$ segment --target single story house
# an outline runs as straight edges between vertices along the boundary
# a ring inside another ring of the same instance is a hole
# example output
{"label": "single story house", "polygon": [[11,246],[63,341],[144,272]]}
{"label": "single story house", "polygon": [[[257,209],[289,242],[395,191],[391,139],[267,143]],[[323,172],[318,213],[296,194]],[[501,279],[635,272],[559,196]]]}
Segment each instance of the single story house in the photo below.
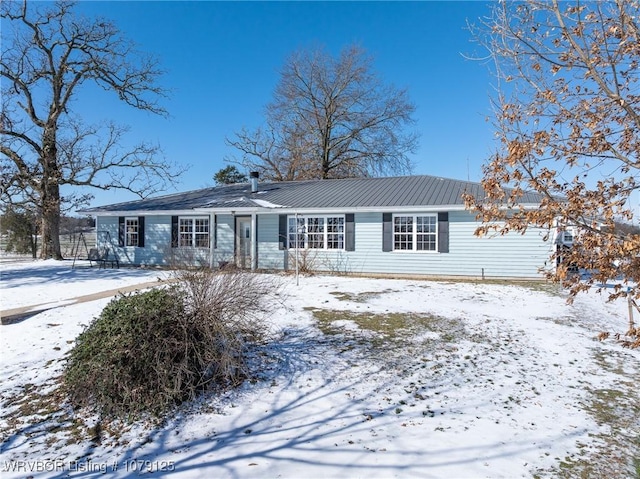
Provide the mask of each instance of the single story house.
{"label": "single story house", "polygon": [[[478,223],[473,213],[465,210],[462,193],[482,194],[481,184],[429,176],[416,176],[259,183],[257,174],[252,173],[250,183],[225,185],[82,210],[96,218],[97,244],[116,254],[121,264],[144,265],[169,265],[174,257],[189,258],[216,268],[230,263],[250,270],[293,270],[297,266],[320,271],[368,274],[522,278],[541,278],[540,268],[553,267],[549,259],[554,247],[554,240],[546,229],[531,228],[525,233],[479,238],[473,235]],[[534,194],[526,194],[523,200],[529,207],[537,207],[539,198]]]}

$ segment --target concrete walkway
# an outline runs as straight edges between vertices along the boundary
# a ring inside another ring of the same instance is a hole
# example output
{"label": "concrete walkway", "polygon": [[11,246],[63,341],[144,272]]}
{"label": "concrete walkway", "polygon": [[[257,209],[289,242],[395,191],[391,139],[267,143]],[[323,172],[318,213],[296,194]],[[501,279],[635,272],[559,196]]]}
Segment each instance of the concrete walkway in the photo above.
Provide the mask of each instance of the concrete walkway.
{"label": "concrete walkway", "polygon": [[62,300],[55,302],[50,302],[10,309],[0,311],[0,324],[5,325],[12,324],[20,322],[42,312],[52,309],[93,301],[118,295],[118,294],[131,292],[150,288],[156,286],[175,281],[172,279],[166,280],[157,280],[123,287],[99,292]]}

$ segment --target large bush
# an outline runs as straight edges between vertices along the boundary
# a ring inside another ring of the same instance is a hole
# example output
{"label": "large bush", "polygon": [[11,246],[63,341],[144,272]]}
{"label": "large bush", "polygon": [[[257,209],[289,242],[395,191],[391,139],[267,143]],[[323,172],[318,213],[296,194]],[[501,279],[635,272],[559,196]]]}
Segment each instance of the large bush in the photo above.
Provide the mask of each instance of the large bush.
{"label": "large bush", "polygon": [[239,384],[249,373],[246,355],[248,346],[262,339],[265,329],[261,317],[269,310],[274,298],[274,283],[269,278],[240,272],[216,273],[206,270],[180,272],[177,286],[117,297],[110,302],[98,317],[79,336],[70,354],[64,378],[72,403],[76,406],[92,406],[105,415],[127,418],[135,417],[143,413],[161,415],[174,405],[192,398],[211,382],[226,386]]}

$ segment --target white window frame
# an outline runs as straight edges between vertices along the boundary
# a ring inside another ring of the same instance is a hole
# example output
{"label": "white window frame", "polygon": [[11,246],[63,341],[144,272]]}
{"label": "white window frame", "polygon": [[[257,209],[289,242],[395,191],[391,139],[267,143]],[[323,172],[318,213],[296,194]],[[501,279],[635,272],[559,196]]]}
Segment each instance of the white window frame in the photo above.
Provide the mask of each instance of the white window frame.
{"label": "white window frame", "polygon": [[323,214],[317,215],[312,214],[308,215],[289,215],[287,219],[287,242],[289,250],[295,248],[312,250],[333,251],[345,251],[345,238],[346,220],[344,214]]}
{"label": "white window frame", "polygon": [[[394,214],[392,217],[392,243],[394,252],[429,253],[438,253],[438,219],[437,214]],[[425,227],[425,223],[419,224],[419,218],[421,223],[424,218],[428,218],[427,227],[433,226],[433,231],[418,231],[419,226]],[[418,249],[419,245],[433,245],[429,248]],[[402,248],[403,245],[407,247]]]}
{"label": "white window frame", "polygon": [[[125,239],[124,247],[138,247],[139,243],[140,226],[138,217],[125,217],[124,219]],[[135,241],[133,240],[135,237]]]}
{"label": "white window frame", "polygon": [[[178,216],[178,247],[185,248],[209,248],[210,242],[210,218],[206,216]],[[186,222],[190,222],[188,229],[183,230],[183,226]],[[202,227],[206,227],[204,232]]]}

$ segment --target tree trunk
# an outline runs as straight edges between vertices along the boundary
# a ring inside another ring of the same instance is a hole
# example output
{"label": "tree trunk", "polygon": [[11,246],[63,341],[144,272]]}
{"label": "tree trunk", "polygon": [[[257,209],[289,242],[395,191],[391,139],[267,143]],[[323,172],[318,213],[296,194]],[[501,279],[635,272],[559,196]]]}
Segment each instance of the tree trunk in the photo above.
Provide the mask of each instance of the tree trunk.
{"label": "tree trunk", "polygon": [[56,200],[50,198],[43,206],[42,221],[42,235],[41,258],[44,259],[52,258],[58,260],[62,260],[59,230],[60,216],[60,199],[59,192]]}
{"label": "tree trunk", "polygon": [[36,218],[33,218],[31,222],[31,226],[30,243],[32,256],[33,260],[37,258],[38,238],[38,223]]}
{"label": "tree trunk", "polygon": [[56,125],[47,126],[43,135],[43,157],[42,161],[43,169],[43,177],[41,185],[42,217],[42,239],[41,258],[44,259],[52,258],[58,260],[62,260],[59,229],[60,231],[60,225],[61,203],[59,181],[61,176],[57,160]]}

